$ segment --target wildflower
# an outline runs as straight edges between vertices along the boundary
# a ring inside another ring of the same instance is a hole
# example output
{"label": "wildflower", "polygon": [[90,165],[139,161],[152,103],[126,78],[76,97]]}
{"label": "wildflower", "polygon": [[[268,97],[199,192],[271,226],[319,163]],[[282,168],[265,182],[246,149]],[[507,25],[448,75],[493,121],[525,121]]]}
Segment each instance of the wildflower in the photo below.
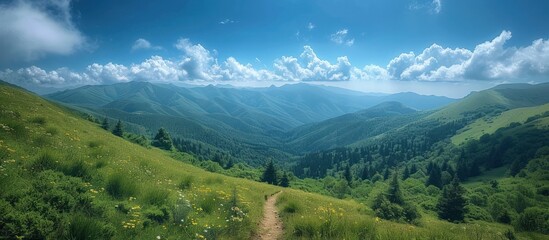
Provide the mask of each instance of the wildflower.
{"label": "wildflower", "polygon": [[156,239],[160,240],[161,238],[161,236],[157,236]]}

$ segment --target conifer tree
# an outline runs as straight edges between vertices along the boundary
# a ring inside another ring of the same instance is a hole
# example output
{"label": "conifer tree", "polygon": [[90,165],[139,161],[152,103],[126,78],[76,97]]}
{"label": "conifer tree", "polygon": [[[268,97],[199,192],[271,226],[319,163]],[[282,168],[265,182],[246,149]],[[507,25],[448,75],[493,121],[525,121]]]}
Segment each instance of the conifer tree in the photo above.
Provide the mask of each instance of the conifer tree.
{"label": "conifer tree", "polygon": [[347,165],[344,171],[343,175],[346,181],[350,184],[352,180],[352,176],[349,165]]}
{"label": "conifer tree", "polygon": [[166,150],[171,150],[173,147],[173,143],[171,138],[169,134],[164,128],[160,128],[157,133],[153,140],[152,145],[159,148]]}
{"label": "conifer tree", "polygon": [[117,123],[115,126],[114,130],[111,132],[115,135],[121,137],[123,137],[124,133],[123,125],[121,121],[119,119]]}
{"label": "conifer tree", "polygon": [[407,165],[406,167],[405,165],[405,168],[403,172],[403,175],[402,180],[405,180],[410,177],[410,172]]}
{"label": "conifer tree", "polygon": [[370,177],[370,173],[369,168],[368,166],[364,166],[361,176],[361,179],[364,180],[369,179]]}
{"label": "conifer tree", "polygon": [[404,200],[400,187],[398,176],[398,172],[396,171],[395,171],[387,193],[387,197],[390,202],[393,203],[400,205],[404,204]]}
{"label": "conifer tree", "polygon": [[458,177],[454,177],[453,181],[448,185],[444,187],[442,194],[437,205],[439,218],[453,222],[459,222],[463,221],[466,210],[466,200],[464,197],[465,192],[465,188],[460,185]]}
{"label": "conifer tree", "polygon": [[105,117],[101,125],[101,126],[103,129],[108,131],[110,127],[109,124],[107,117]]}
{"label": "conifer tree", "polygon": [[274,164],[272,160],[267,164],[267,166],[264,172],[261,180],[270,184],[277,185],[278,182],[276,170]]}
{"label": "conifer tree", "polygon": [[433,185],[439,188],[442,188],[442,174],[440,168],[437,164],[433,164],[430,171],[429,172],[429,177],[426,183],[426,186]]}
{"label": "conifer tree", "polygon": [[280,181],[280,186],[285,187],[289,187],[289,178],[287,173],[285,171]]}

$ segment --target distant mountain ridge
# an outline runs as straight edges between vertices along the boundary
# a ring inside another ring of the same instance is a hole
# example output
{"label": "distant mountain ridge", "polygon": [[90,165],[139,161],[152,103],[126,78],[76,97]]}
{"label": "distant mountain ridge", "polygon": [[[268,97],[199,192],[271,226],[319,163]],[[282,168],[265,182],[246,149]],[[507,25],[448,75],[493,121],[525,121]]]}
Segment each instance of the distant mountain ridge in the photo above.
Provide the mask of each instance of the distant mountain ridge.
{"label": "distant mountain ridge", "polygon": [[47,95],[45,97],[100,117],[107,116],[112,119],[120,119],[150,131],[140,133],[149,135],[159,127],[166,127],[174,136],[192,139],[219,147],[230,145],[234,148],[250,149],[244,145],[254,146],[259,145],[269,148],[283,149],[287,142],[288,133],[292,134],[297,127],[324,121],[351,113],[360,111],[381,103],[389,101],[405,102],[410,109],[424,110],[438,108],[455,101],[455,99],[435,96],[424,96],[413,93],[407,93],[379,96],[375,96],[338,88],[305,84],[290,84],[279,87],[257,88],[229,88],[210,86],[188,88],[165,84],[154,84],[147,82],[131,82],[109,85],[88,86]]}

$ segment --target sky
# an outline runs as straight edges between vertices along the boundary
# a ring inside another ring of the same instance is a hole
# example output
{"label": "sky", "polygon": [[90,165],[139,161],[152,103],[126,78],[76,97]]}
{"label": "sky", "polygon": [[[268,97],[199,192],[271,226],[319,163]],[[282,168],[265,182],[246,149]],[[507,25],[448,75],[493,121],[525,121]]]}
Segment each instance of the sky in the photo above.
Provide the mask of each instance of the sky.
{"label": "sky", "polygon": [[279,0],[275,1],[235,0],[140,1],[0,0],[0,79],[31,89],[70,88],[85,85],[138,81],[180,84],[228,84],[244,87],[264,86],[303,82],[341,87],[360,91],[390,93],[408,91],[461,98],[472,91],[485,89],[503,83],[539,83],[549,81],[549,3],[545,0],[397,0],[393,1],[379,0]]}

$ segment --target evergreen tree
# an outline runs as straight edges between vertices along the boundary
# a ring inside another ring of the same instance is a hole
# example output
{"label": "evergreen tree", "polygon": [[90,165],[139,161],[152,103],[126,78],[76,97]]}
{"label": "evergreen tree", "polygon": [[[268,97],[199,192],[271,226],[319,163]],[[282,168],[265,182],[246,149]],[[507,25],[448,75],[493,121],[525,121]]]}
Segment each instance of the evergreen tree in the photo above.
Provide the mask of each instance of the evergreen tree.
{"label": "evergreen tree", "polygon": [[278,179],[275,167],[273,162],[271,159],[267,165],[267,166],[262,176],[262,178],[261,180],[270,184],[277,185],[278,181]]}
{"label": "evergreen tree", "polygon": [[404,200],[400,187],[398,176],[398,172],[396,171],[395,171],[387,193],[387,199],[392,203],[399,204],[397,205],[402,205],[404,204]]}
{"label": "evergreen tree", "polygon": [[285,171],[280,181],[280,186],[285,187],[289,187],[289,178],[287,173]]}
{"label": "evergreen tree", "polygon": [[152,145],[159,148],[166,150],[171,150],[173,147],[173,143],[171,138],[167,130],[162,127],[162,128],[159,129],[156,135],[153,140]]}
{"label": "evergreen tree", "polygon": [[388,179],[390,174],[389,169],[389,167],[386,167],[384,171],[384,175],[383,176],[384,180],[387,180]]}
{"label": "evergreen tree", "polygon": [[453,222],[459,222],[463,221],[466,210],[465,208],[466,204],[466,200],[464,197],[465,192],[465,188],[460,185],[458,177],[454,177],[454,180],[448,185],[444,187],[442,194],[437,205],[439,218]]}
{"label": "evergreen tree", "polygon": [[101,126],[103,129],[108,131],[110,127],[109,124],[107,117],[106,116],[101,124]]}
{"label": "evergreen tree", "polygon": [[410,177],[410,172],[407,165],[406,167],[405,165],[405,168],[403,172],[403,175],[402,180],[405,180]]}
{"label": "evergreen tree", "polygon": [[343,174],[344,177],[347,182],[348,183],[350,184],[352,180],[352,176],[349,165],[346,165],[346,167]]}
{"label": "evergreen tree", "polygon": [[437,164],[433,164],[430,172],[429,173],[429,177],[426,183],[426,186],[433,185],[439,188],[442,188],[442,174],[440,168]]}
{"label": "evergreen tree", "polygon": [[369,179],[370,177],[370,172],[368,166],[364,166],[361,176],[361,179],[364,180]]}
{"label": "evergreen tree", "polygon": [[117,123],[115,126],[114,130],[111,132],[115,135],[121,137],[123,137],[124,133],[123,125],[121,121],[119,119]]}
{"label": "evergreen tree", "polygon": [[463,181],[467,180],[469,174],[468,172],[468,168],[466,163],[465,160],[459,160],[458,165],[457,163],[457,168],[456,173],[458,177],[461,181]]}

